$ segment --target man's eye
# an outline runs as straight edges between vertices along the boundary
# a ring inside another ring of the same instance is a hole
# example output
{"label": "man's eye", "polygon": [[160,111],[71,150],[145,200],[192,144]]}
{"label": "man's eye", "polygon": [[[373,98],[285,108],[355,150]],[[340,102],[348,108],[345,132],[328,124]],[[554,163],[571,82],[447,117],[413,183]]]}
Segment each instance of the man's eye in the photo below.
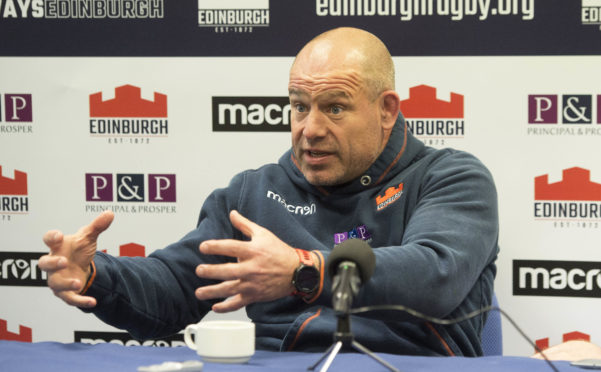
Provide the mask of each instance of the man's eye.
{"label": "man's eye", "polygon": [[331,110],[332,113],[336,115],[342,113],[342,108],[338,106],[332,106],[330,110]]}
{"label": "man's eye", "polygon": [[306,107],[304,105],[300,104],[296,104],[295,107],[296,111],[301,113],[306,111]]}

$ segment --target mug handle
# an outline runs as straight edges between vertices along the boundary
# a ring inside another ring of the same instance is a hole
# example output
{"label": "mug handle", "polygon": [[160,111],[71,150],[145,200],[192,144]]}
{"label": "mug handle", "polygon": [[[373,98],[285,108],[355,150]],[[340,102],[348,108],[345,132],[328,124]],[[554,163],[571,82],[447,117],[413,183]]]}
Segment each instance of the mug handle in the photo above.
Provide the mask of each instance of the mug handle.
{"label": "mug handle", "polygon": [[192,349],[195,350],[197,349],[195,341],[192,339],[191,334],[196,332],[196,326],[195,324],[191,324],[186,327],[184,333],[184,340],[187,346]]}

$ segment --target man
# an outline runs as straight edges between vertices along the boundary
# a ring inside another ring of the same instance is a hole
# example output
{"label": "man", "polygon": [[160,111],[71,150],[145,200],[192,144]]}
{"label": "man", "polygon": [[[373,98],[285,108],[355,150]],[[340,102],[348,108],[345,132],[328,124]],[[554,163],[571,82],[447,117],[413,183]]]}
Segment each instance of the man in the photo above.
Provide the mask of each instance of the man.
{"label": "man", "polygon": [[[246,306],[247,315],[256,325],[257,348],[275,350],[323,351],[331,344],[337,318],[331,308],[331,284],[324,274],[324,262],[335,245],[350,237],[369,241],[376,256],[375,272],[356,297],[354,306],[401,304],[435,317],[456,317],[491,304],[497,250],[498,224],[496,194],[491,175],[479,161],[465,152],[428,148],[412,136],[399,112],[400,100],[394,89],[394,69],[390,54],[382,42],[371,33],[351,28],[338,28],[318,36],[299,52],[290,70],[289,91],[291,106],[292,149],[283,155],[277,163],[236,175],[227,188],[214,191],[203,204],[197,228],[179,241],[145,258],[116,258],[96,251],[98,235],[109,226],[114,216],[107,211],[73,235],[63,236],[59,231],[50,231],[43,237],[51,252],[39,260],[39,266],[48,272],[48,286],[67,303],[91,311],[101,319],[140,338],[160,337],[180,331],[186,324],[198,322],[208,311],[227,312]],[[481,355],[480,335],[485,315],[450,326],[440,326],[416,319],[398,311],[352,317],[352,329],[357,341],[374,351],[418,355]]]}

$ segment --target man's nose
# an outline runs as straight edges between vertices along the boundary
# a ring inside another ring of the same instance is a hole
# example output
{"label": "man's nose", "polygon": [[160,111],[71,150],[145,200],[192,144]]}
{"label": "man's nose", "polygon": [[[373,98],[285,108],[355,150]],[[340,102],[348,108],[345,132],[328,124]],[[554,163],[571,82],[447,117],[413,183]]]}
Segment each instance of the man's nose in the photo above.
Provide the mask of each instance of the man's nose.
{"label": "man's nose", "polygon": [[303,135],[308,139],[320,138],[325,136],[327,132],[327,123],[326,118],[324,114],[318,110],[312,109],[309,113],[305,120],[305,125],[303,131]]}

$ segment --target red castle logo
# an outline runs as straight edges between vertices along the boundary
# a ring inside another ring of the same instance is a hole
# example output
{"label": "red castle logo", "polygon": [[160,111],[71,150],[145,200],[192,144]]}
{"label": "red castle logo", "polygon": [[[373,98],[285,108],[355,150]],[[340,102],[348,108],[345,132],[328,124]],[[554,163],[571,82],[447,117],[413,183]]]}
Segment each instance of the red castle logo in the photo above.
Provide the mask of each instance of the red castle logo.
{"label": "red castle logo", "polygon": [[119,248],[119,256],[134,257],[145,257],[145,246],[139,244],[133,243],[129,243],[127,244],[121,245]]}
{"label": "red castle logo", "polygon": [[[122,257],[145,257],[146,255],[145,250],[145,246],[135,243],[131,242],[133,243],[124,244],[119,246],[119,256]],[[106,248],[101,252],[107,253],[107,252]]]}
{"label": "red castle logo", "polygon": [[154,92],[154,102],[147,100],[141,98],[141,88],[130,85],[124,85],[119,87],[115,88],[115,98],[103,101],[101,92],[94,93],[89,96],[90,108],[90,117],[153,117],[151,118],[167,117],[167,96],[163,94]]}
{"label": "red castle logo", "polygon": [[381,210],[385,208],[398,200],[402,194],[404,185],[403,183],[400,183],[398,187],[390,187],[386,189],[384,195],[378,195],[376,199],[377,211]]}
{"label": "red castle logo", "polygon": [[[590,335],[577,331],[566,333],[563,334],[563,342],[581,340],[590,342]],[[538,339],[534,342],[539,349],[544,351],[545,349],[549,348],[549,338]],[[537,352],[537,350],[534,351]]]}
{"label": "red castle logo", "polygon": [[562,171],[563,177],[562,181],[553,183],[548,183],[548,174],[535,177],[535,200],[562,200],[585,201],[597,201],[601,200],[601,184],[590,181],[590,171],[579,167],[568,168]]}
{"label": "red castle logo", "polygon": [[425,85],[420,85],[410,88],[409,93],[409,98],[400,102],[400,107],[404,117],[409,118],[464,118],[464,95],[451,92],[451,97],[450,101],[440,100],[436,98],[436,88]]}
{"label": "red castle logo", "polygon": [[28,195],[27,182],[27,173],[16,170],[14,172],[14,179],[2,176],[2,166],[0,166],[0,195]]}
{"label": "red castle logo", "polygon": [[0,319],[0,340],[14,341],[27,342],[32,342],[32,329],[28,327],[25,327],[21,325],[19,327],[19,333],[13,333],[8,331],[8,325],[6,320]]}

